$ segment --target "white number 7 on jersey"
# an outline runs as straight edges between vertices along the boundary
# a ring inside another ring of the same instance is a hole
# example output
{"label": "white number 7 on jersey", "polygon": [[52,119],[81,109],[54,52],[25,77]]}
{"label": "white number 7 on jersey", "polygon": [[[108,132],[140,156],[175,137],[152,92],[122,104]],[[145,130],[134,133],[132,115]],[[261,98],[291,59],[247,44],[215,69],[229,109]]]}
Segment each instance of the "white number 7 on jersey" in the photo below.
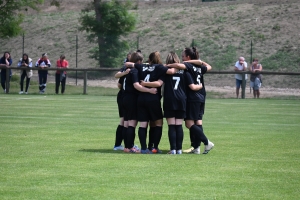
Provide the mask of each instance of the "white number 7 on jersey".
{"label": "white number 7 on jersey", "polygon": [[173,77],[173,80],[176,80],[175,87],[174,85],[174,90],[177,90],[179,82],[180,82],[180,77]]}

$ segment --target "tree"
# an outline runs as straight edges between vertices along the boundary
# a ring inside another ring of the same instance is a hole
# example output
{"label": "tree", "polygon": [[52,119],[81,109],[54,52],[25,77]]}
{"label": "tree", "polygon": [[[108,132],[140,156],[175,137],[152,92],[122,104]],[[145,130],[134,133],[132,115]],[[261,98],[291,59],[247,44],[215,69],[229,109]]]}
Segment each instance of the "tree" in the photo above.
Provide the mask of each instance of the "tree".
{"label": "tree", "polygon": [[42,0],[0,0],[0,37],[14,37],[20,35],[23,31],[23,30],[20,25],[23,21],[24,16],[23,13],[25,10],[26,12],[28,8],[31,8],[35,10],[39,10],[38,9],[37,5],[42,3],[44,1]]}
{"label": "tree", "polygon": [[106,1],[94,0],[86,9],[82,10],[80,21],[81,25],[80,30],[88,32],[87,40],[91,43],[97,43],[97,47],[90,51],[91,57],[99,61],[100,67],[109,67],[116,66],[120,65],[120,58],[129,47],[127,41],[121,40],[121,36],[125,35],[132,31],[135,27],[136,21],[136,17],[132,14],[127,11],[131,6],[131,1],[122,2],[118,0]]}

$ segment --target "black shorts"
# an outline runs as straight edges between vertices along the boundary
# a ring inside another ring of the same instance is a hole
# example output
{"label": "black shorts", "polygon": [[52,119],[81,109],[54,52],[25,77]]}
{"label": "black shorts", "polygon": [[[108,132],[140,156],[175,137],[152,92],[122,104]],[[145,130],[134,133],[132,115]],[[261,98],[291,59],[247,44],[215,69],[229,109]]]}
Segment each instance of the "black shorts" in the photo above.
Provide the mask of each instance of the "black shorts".
{"label": "black shorts", "polygon": [[182,110],[165,110],[164,112],[164,116],[165,118],[169,118],[184,119],[186,116],[186,112]]}
{"label": "black shorts", "polygon": [[158,100],[149,101],[139,100],[137,110],[138,108],[138,121],[141,122],[155,121],[163,118],[162,110],[161,106],[161,102]]}
{"label": "black shorts", "polygon": [[205,107],[205,103],[201,103],[200,108],[200,120],[202,120],[204,113]]}
{"label": "black shorts", "polygon": [[122,94],[118,94],[117,96],[117,100],[118,108],[119,116],[120,118],[124,117],[123,113],[122,102],[122,98],[123,98]]}
{"label": "black shorts", "polygon": [[[200,102],[190,102],[188,101],[186,105],[186,116],[185,120],[200,120],[202,119],[201,108],[204,108],[201,104],[204,104]],[[204,113],[204,109],[203,110]]]}
{"label": "black shorts", "polygon": [[123,107],[124,121],[133,120],[137,120],[137,95],[133,95],[129,94],[130,95],[124,95],[123,98],[123,104],[122,102]]}

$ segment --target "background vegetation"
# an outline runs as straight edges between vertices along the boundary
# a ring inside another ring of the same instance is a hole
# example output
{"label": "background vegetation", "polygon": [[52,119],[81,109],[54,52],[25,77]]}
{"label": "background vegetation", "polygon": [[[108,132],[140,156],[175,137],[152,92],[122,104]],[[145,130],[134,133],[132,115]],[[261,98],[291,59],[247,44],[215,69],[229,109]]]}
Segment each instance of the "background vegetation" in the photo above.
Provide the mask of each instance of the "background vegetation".
{"label": "background vegetation", "polygon": [[[234,63],[240,55],[246,57],[246,62],[250,62],[251,39],[253,43],[253,57],[258,57],[265,70],[280,71],[300,71],[299,51],[300,47],[299,22],[300,5],[299,1],[293,0],[282,1],[276,0],[247,0],[214,2],[188,1],[175,1],[134,1],[130,12],[137,16],[136,30],[124,38],[130,45],[129,52],[140,48],[146,59],[150,52],[159,50],[164,61],[168,52],[172,50],[180,53],[183,48],[192,44],[196,44],[201,54],[201,58],[211,64],[215,70],[232,70]],[[88,52],[98,45],[86,42],[87,33],[78,31],[81,11],[85,6],[82,0],[61,1],[60,7],[52,6],[46,2],[42,5],[39,13],[29,10],[22,25],[25,31],[25,51],[36,61],[43,52],[47,52],[52,62],[59,58],[60,54],[65,53],[72,67],[97,67],[97,61],[90,58]],[[0,38],[0,50],[3,52],[7,50],[11,51],[13,58],[19,58],[22,53],[22,37],[16,38]],[[299,88],[300,82],[299,77],[294,77],[287,81],[291,77],[283,77],[267,76],[263,84],[274,87],[286,87]],[[228,85],[232,82],[232,75],[219,78],[208,79],[209,83],[219,86]],[[125,57],[125,54],[117,58],[120,65],[111,67],[120,67]],[[76,34],[78,38],[78,57],[76,66]]]}

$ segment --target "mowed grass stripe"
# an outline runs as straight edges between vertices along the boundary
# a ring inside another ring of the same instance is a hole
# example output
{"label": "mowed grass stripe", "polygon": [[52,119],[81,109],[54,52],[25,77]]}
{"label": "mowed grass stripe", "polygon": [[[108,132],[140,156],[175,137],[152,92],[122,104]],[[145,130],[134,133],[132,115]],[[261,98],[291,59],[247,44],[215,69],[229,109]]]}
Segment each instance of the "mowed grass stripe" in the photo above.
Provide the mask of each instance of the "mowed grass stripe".
{"label": "mowed grass stripe", "polygon": [[[115,134],[115,130],[119,122],[116,100],[115,96],[104,97],[100,96],[81,95],[47,96],[48,100],[40,104],[40,95],[30,95],[31,100],[17,100],[18,95],[9,95],[2,101],[1,120],[0,149],[2,155],[0,159],[1,180],[0,185],[0,199],[160,199],[297,199],[299,192],[300,176],[299,172],[300,164],[299,160],[300,149],[298,144],[299,138],[299,119],[298,114],[300,110],[297,100],[264,100],[208,99],[203,124],[205,133],[216,146],[208,155],[166,155],[169,148],[166,122],[164,121],[163,135],[160,146],[164,153],[160,155],[134,155],[112,150]],[[183,147],[188,148],[190,144],[188,130],[184,128],[185,135]],[[135,144],[139,144],[137,136]]]}

